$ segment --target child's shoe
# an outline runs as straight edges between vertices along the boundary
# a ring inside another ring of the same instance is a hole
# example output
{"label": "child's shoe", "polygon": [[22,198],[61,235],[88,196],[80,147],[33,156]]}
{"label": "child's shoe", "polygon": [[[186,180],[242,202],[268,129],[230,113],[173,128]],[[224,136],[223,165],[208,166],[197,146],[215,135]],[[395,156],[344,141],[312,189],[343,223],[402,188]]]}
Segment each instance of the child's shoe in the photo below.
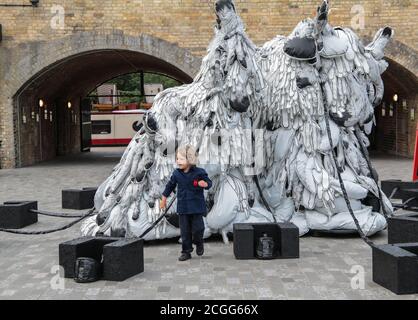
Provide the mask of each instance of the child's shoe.
{"label": "child's shoe", "polygon": [[196,253],[198,256],[202,256],[204,253],[204,247],[203,243],[196,246]]}
{"label": "child's shoe", "polygon": [[178,260],[181,261],[185,261],[191,259],[191,254],[189,253],[182,253]]}

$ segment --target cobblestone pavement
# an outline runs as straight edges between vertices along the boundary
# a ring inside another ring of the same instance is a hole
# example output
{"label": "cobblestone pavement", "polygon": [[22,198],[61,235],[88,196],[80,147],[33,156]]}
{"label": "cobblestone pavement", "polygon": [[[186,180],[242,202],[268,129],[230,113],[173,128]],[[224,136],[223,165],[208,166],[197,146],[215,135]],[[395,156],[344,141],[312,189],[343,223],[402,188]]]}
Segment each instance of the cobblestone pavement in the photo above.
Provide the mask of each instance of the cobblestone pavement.
{"label": "cobblestone pavement", "polygon": [[[0,299],[418,299],[418,295],[398,296],[372,282],[371,265],[371,250],[359,238],[323,238],[305,237],[300,240],[300,260],[238,261],[233,258],[232,244],[226,245],[219,240],[210,240],[206,245],[206,255],[200,259],[196,257],[185,263],[178,263],[179,245],[174,241],[147,244],[145,248],[145,272],[121,283],[102,281],[90,284],[77,284],[71,279],[60,280],[55,269],[58,264],[58,244],[79,236],[79,230],[77,225],[66,231],[44,236],[23,236],[0,233]],[[40,209],[61,211],[61,189],[96,186],[103,181],[120,158],[122,148],[101,150],[75,157],[59,159],[32,167],[10,170],[0,170],[0,201],[21,200],[38,200]],[[373,161],[382,179],[392,178],[409,180],[412,168],[412,160],[387,157],[377,157]],[[356,265],[365,269],[365,289],[352,289],[351,280],[353,276],[351,272]],[[50,218],[42,216],[39,222],[30,229],[46,229],[67,223],[67,220]],[[386,242],[386,231],[372,238],[379,243]]]}

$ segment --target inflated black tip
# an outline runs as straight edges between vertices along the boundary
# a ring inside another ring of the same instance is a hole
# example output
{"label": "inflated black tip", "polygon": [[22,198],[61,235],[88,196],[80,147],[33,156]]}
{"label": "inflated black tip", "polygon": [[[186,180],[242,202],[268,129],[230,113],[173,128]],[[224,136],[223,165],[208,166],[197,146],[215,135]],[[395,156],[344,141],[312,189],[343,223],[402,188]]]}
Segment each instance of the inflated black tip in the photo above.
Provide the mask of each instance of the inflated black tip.
{"label": "inflated black tip", "polygon": [[274,131],[276,130],[275,125],[276,124],[272,122],[268,122],[266,125],[266,129],[269,131]]}
{"label": "inflated black tip", "polygon": [[393,33],[393,29],[390,27],[385,27],[383,30],[382,35],[388,37],[392,37]]}
{"label": "inflated black tip", "polygon": [[255,201],[255,200],[256,199],[252,198],[248,200],[248,205],[249,203],[250,208],[253,208]]}
{"label": "inflated black tip", "polygon": [[144,178],[145,175],[145,171],[143,171],[139,172],[136,176],[136,180],[137,182],[141,182]]}
{"label": "inflated black tip", "polygon": [[215,4],[215,11],[218,12],[222,11],[225,7],[226,7],[233,10],[235,13],[236,11],[235,6],[232,0],[217,0]]}
{"label": "inflated black tip", "polygon": [[317,49],[315,41],[313,38],[304,37],[304,38],[295,37],[287,41],[283,49],[285,53],[291,57],[298,59],[305,60],[311,60],[315,58]]}
{"label": "inflated black tip", "polygon": [[148,162],[145,166],[146,170],[148,170],[153,166],[154,162],[152,161],[150,162]]}
{"label": "inflated black tip", "polygon": [[240,113],[243,113],[247,111],[250,105],[250,101],[248,97],[248,96],[243,97],[245,98],[239,99],[230,100],[230,104],[232,109]]}
{"label": "inflated black tip", "polygon": [[106,214],[100,213],[102,214],[98,214],[96,217],[96,222],[98,226],[100,226],[104,224],[107,218],[107,214]]}
{"label": "inflated black tip", "polygon": [[148,114],[146,118],[148,128],[151,130],[155,132],[158,131],[158,126],[157,122],[153,116],[149,114]]}
{"label": "inflated black tip", "polygon": [[140,131],[143,126],[143,123],[139,122],[140,121],[135,121],[132,126],[133,130],[137,132]]}

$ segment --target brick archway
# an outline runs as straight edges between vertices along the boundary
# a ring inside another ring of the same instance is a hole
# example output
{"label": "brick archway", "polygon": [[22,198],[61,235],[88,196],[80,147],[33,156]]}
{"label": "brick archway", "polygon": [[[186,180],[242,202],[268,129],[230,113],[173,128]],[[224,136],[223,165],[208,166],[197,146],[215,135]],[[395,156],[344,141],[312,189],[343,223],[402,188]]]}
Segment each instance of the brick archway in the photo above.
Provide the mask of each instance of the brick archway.
{"label": "brick archway", "polygon": [[414,76],[418,82],[418,52],[410,47],[399,41],[393,39],[385,51],[387,57],[400,65]]}
{"label": "brick archway", "polygon": [[[386,49],[386,59],[389,64],[387,71],[383,74],[383,78],[385,85],[385,92],[382,104],[375,109],[375,113],[377,125],[372,136],[372,148],[379,153],[391,154],[398,156],[412,157],[414,152],[415,144],[415,134],[417,126],[418,114],[418,54],[415,50],[396,40],[392,40]],[[398,100],[394,101],[395,94]]]}
{"label": "brick archway", "polygon": [[[96,64],[94,57],[102,68],[108,68],[103,59],[112,55],[119,55],[120,60],[113,58],[114,64],[120,67],[110,68],[108,73],[100,71],[96,84],[118,75],[137,70],[137,66],[146,63],[145,70],[167,74],[183,82],[190,82],[199,69],[201,62],[201,58],[193,55],[186,49],[182,48],[177,45],[155,37],[144,34],[137,36],[126,35],[123,31],[115,30],[109,33],[91,32],[79,32],[56,40],[34,42],[22,44],[17,48],[8,48],[1,58],[1,64],[5,67],[3,73],[7,81],[4,86],[5,90],[0,93],[2,103],[6,112],[0,119],[0,127],[7,128],[0,133],[3,151],[0,155],[1,168],[11,168],[33,163],[37,161],[22,161],[21,141],[29,137],[22,137],[21,127],[24,121],[20,113],[22,104],[32,103],[21,99],[30,90],[34,91],[39,89],[44,81],[49,81],[49,86],[62,82],[63,84],[68,83],[73,75],[71,70],[77,67],[77,61],[84,61],[86,65]],[[93,83],[92,75],[90,81],[85,80],[83,84],[86,91]],[[62,72],[65,65],[71,65],[70,73]],[[44,85],[42,94],[46,96],[48,87]],[[79,73],[77,79],[88,79],[89,75],[82,78]],[[80,95],[88,92],[78,91]],[[136,57],[136,61],[132,62],[133,57]],[[61,78],[56,76],[61,72]],[[51,81],[54,76],[55,82]],[[55,70],[55,75],[51,72]]]}
{"label": "brick archway", "polygon": [[189,51],[165,40],[144,34],[137,36],[125,35],[123,31],[118,30],[114,30],[110,33],[88,32],[79,32],[66,37],[46,42],[41,42],[31,43],[23,46],[23,51],[29,50],[28,54],[19,54],[24,57],[18,62],[16,67],[21,71],[14,80],[16,86],[20,88],[30,79],[56,64],[66,60],[70,57],[93,51],[108,50],[123,50],[137,52],[152,56],[164,61],[183,72],[191,78],[197,73],[201,63],[201,59],[195,56]]}

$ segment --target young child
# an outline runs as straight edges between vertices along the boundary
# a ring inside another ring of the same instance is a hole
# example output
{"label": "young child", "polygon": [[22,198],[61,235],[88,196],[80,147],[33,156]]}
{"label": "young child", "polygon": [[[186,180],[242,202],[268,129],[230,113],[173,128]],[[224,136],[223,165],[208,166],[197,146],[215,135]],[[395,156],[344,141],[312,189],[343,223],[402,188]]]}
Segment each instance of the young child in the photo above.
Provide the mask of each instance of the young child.
{"label": "young child", "polygon": [[196,244],[196,254],[201,257],[204,252],[203,236],[204,234],[204,224],[203,217],[207,212],[204,194],[204,189],[208,190],[212,187],[212,182],[209,178],[205,170],[196,166],[197,160],[196,150],[191,146],[182,146],[177,150],[176,157],[176,161],[178,168],[173,173],[164,191],[160,205],[161,209],[165,209],[166,205],[167,199],[177,186],[177,212],[179,216],[179,221],[182,243],[182,253],[178,261],[185,261],[191,259],[191,253],[193,250],[192,243]]}

